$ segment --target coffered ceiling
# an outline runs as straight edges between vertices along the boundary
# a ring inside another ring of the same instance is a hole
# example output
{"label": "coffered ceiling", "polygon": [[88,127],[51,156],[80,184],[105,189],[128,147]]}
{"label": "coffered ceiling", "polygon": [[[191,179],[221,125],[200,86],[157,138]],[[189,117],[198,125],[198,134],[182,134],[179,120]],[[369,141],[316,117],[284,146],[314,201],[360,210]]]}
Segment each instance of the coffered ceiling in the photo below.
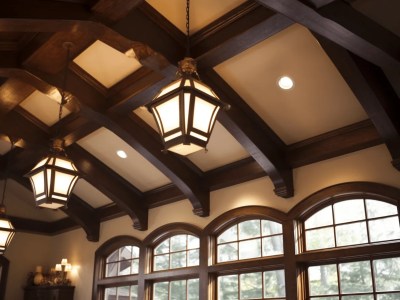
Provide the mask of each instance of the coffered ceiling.
{"label": "coffered ceiling", "polygon": [[[137,230],[147,230],[149,208],[185,199],[190,202],[196,215],[208,216],[210,207],[210,191],[261,177],[269,177],[279,198],[291,198],[294,194],[292,169],[383,143],[389,149],[394,167],[400,169],[400,125],[398,121],[400,81],[400,30],[397,13],[400,7],[398,0],[304,0],[229,0],[223,1],[191,0],[190,33],[191,56],[197,60],[201,80],[210,86],[231,109],[220,113],[207,150],[182,157],[172,153],[163,153],[154,121],[146,107],[161,88],[175,78],[177,62],[185,55],[185,0],[124,0],[7,0],[0,3],[0,153],[1,177],[10,177],[6,201],[8,212],[17,230],[53,234],[81,226],[91,241],[98,241],[100,221],[127,214]],[[50,140],[55,137],[64,138],[66,150],[82,174],[67,208],[55,211],[35,208],[28,181],[24,176],[48,150]],[[58,113],[64,77],[68,101],[59,122]],[[282,90],[277,83],[281,76],[291,76],[295,86],[289,90]],[[65,42],[72,42],[68,64]],[[125,151],[127,158],[117,156],[118,149]],[[9,137],[16,143],[12,151]]]}

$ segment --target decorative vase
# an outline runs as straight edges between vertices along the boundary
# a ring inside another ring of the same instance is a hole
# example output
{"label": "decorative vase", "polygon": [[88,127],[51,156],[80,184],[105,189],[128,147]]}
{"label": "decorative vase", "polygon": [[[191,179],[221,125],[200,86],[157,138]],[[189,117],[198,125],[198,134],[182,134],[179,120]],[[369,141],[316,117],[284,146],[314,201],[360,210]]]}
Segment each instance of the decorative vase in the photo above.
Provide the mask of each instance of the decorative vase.
{"label": "decorative vase", "polygon": [[36,285],[40,285],[42,282],[43,281],[42,268],[41,266],[37,266],[35,272],[34,278],[33,279],[33,283]]}

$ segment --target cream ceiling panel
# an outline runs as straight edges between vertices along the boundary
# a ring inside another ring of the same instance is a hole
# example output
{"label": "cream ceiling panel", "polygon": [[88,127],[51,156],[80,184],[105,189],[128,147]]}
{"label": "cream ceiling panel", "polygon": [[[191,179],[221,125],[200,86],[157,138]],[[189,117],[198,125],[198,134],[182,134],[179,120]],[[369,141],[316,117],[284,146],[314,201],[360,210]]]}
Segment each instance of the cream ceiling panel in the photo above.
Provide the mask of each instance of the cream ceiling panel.
{"label": "cream ceiling panel", "polygon": [[[344,80],[312,34],[306,29],[299,25],[294,25],[285,30],[217,66],[216,70],[252,108],[281,138],[286,144],[290,144],[345,126],[368,118],[365,112]],[[290,76],[294,81],[294,88],[287,90],[280,89],[277,84],[278,79],[285,75]]]}
{"label": "cream ceiling panel", "polygon": [[73,61],[99,82],[108,89],[123,79],[137,70],[142,66],[139,61],[132,57],[120,52],[106,44],[98,40],[97,40],[78,56]]}
{"label": "cream ceiling panel", "polygon": [[75,187],[74,188],[73,193],[79,197],[79,198],[83,199],[90,205],[94,208],[96,208],[104,206],[113,203],[112,200],[107,197],[98,190],[83,179],[79,179]]}
{"label": "cream ceiling panel", "polygon": [[[78,144],[129,182],[143,192],[168,184],[171,181],[141,155],[135,150],[117,136],[110,131],[104,128],[101,128],[78,141]],[[115,152],[119,150],[122,150],[126,152],[128,158],[124,159],[120,158]]]}

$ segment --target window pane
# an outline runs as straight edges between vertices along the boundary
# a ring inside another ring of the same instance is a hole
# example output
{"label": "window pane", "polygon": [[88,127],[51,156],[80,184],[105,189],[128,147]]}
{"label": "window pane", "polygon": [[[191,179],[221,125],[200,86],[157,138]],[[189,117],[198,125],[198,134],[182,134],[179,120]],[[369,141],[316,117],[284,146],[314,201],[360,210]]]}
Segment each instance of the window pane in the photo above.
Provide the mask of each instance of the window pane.
{"label": "window pane", "polygon": [[250,238],[259,237],[260,235],[260,220],[252,220],[248,221],[245,221],[238,224],[239,226],[239,240],[247,239]]}
{"label": "window pane", "polygon": [[375,276],[375,280],[376,290],[380,292],[395,291],[400,291],[400,257],[396,257],[398,258],[393,258],[374,260],[373,263]]}
{"label": "window pane", "polygon": [[164,270],[169,269],[169,255],[167,254],[168,255],[163,255],[155,256],[154,259],[154,270],[156,271],[160,270]]}
{"label": "window pane", "polygon": [[188,266],[195,266],[199,265],[199,249],[195,249],[197,250],[189,250],[188,253]]}
{"label": "window pane", "polygon": [[157,246],[154,251],[154,254],[161,254],[170,252],[169,247],[169,239],[168,239],[164,241]]}
{"label": "window pane", "polygon": [[178,281],[172,281],[170,284],[170,299],[173,300],[182,300],[186,299],[186,281],[184,280],[180,280]]}
{"label": "window pane", "polygon": [[311,217],[306,220],[304,224],[306,229],[312,228],[321,227],[334,224],[333,223],[332,210],[332,206],[329,206],[325,208],[312,215]]}
{"label": "window pane", "polygon": [[139,247],[133,246],[132,249],[132,258],[139,258],[139,255],[140,251]]}
{"label": "window pane", "polygon": [[191,235],[188,235],[188,249],[192,249],[199,248],[200,246],[199,238]]}
{"label": "window pane", "polygon": [[311,299],[326,300],[339,300],[339,297],[311,297]]}
{"label": "window pane", "polygon": [[218,277],[218,299],[221,300],[237,300],[238,298],[238,275],[230,275],[226,276],[222,276]]}
{"label": "window pane", "polygon": [[219,262],[223,262],[237,260],[238,258],[238,245],[235,241],[235,243],[226,244],[218,246],[218,257],[217,261]]}
{"label": "window pane", "polygon": [[138,259],[134,259],[133,261],[132,259],[131,274],[137,274],[139,269],[139,261]]}
{"label": "window pane", "polygon": [[131,296],[130,300],[137,300],[138,298],[138,287],[137,285],[133,285],[132,287],[131,285]]}
{"label": "window pane", "polygon": [[234,225],[226,230],[220,235],[218,236],[217,241],[218,244],[227,242],[236,241],[238,237],[237,236],[237,225]]}
{"label": "window pane", "polygon": [[111,262],[115,262],[119,260],[119,249],[116,250],[107,257],[106,261],[107,263]]}
{"label": "window pane", "polygon": [[368,218],[373,218],[394,215],[398,214],[397,207],[394,205],[381,201],[368,199],[367,201],[366,199],[367,214]]}
{"label": "window pane", "polygon": [[168,300],[169,289],[169,285],[168,282],[157,282],[159,283],[154,283],[153,288],[153,292],[154,300]]}
{"label": "window pane", "polygon": [[120,248],[119,260],[127,260],[132,258],[132,246],[124,246]]}
{"label": "window pane", "polygon": [[285,277],[284,270],[277,270],[275,271],[268,271],[264,272],[264,297],[267,298],[275,298],[280,297],[284,298],[285,296]]}
{"label": "window pane", "polygon": [[254,239],[256,240],[251,240],[240,242],[239,243],[239,259],[246,259],[258,257],[261,257],[261,243],[260,239]]}
{"label": "window pane", "polygon": [[320,266],[313,266],[308,268],[309,286],[311,296],[324,295],[338,294],[338,282],[336,265],[322,265]]}
{"label": "window pane", "polygon": [[186,267],[186,251],[183,251],[181,252],[172,253],[171,255],[171,268],[179,268]]}
{"label": "window pane", "polygon": [[109,263],[111,264],[106,264],[106,277],[110,277],[117,276],[118,266],[118,264],[116,263]]}
{"label": "window pane", "polygon": [[263,273],[259,272],[257,273],[240,274],[240,299],[258,299],[262,298],[262,274]]}
{"label": "window pane", "polygon": [[106,288],[105,291],[105,300],[115,300],[116,298],[117,293],[116,292],[116,287],[111,287],[113,288]]}
{"label": "window pane", "polygon": [[199,298],[199,279],[191,279],[187,281],[188,288],[187,286],[188,294],[187,299],[190,300],[198,300]]}
{"label": "window pane", "polygon": [[131,268],[131,260],[126,260],[118,263],[119,270],[118,271],[118,276],[129,275],[131,271],[130,266]]}
{"label": "window pane", "polygon": [[398,239],[400,238],[400,228],[398,215],[394,217],[392,217],[381,219],[369,221],[369,225],[370,235],[371,242],[375,242],[382,241]]}
{"label": "window pane", "polygon": [[307,250],[312,250],[326,248],[330,248],[335,246],[333,229],[334,228],[330,227],[329,228],[325,228],[306,231],[306,246]]}
{"label": "window pane", "polygon": [[366,224],[365,222],[360,222],[356,223],[337,226],[336,228],[336,232],[337,246],[355,245],[358,244],[368,243],[368,240]]}
{"label": "window pane", "polygon": [[262,220],[262,234],[263,236],[268,235],[278,234],[282,233],[282,225],[276,222],[271,221],[267,220]]}
{"label": "window pane", "polygon": [[400,293],[391,293],[389,294],[379,294],[377,298],[377,300],[396,300],[400,299]]}
{"label": "window pane", "polygon": [[370,261],[363,261],[361,262],[357,262],[345,263],[339,264],[340,275],[341,291],[343,293],[353,293],[372,292],[372,283]]}
{"label": "window pane", "polygon": [[179,251],[186,250],[186,244],[187,240],[186,239],[187,235],[176,235],[170,238],[170,245],[171,249],[170,250],[171,252],[175,251]]}
{"label": "window pane", "polygon": [[262,246],[263,244],[262,251],[262,256],[267,256],[278,255],[283,254],[283,239],[282,235],[278,235],[278,236],[267,237],[262,239]]}
{"label": "window pane", "polygon": [[333,206],[334,210],[335,222],[336,224],[353,221],[361,220],[365,219],[365,216],[364,201],[360,199],[356,199],[358,200],[349,200],[336,203]]}
{"label": "window pane", "polygon": [[117,300],[124,300],[129,299],[129,296],[130,290],[129,286],[120,286],[122,287],[117,287]]}

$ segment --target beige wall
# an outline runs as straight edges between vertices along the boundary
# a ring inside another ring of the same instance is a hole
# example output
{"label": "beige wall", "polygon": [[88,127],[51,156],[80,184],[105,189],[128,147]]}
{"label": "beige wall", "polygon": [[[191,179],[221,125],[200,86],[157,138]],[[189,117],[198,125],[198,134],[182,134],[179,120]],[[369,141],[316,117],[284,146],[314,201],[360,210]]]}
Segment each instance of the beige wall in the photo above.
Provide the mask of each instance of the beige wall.
{"label": "beige wall", "polygon": [[34,271],[34,266],[39,264],[49,268],[66,256],[77,268],[75,273],[71,277],[76,288],[75,295],[75,300],[91,300],[91,295],[93,275],[94,253],[99,246],[111,238],[118,235],[130,235],[142,239],[155,229],[170,222],[185,222],[203,228],[212,220],[226,211],[238,207],[250,205],[259,205],[273,207],[282,211],[287,212],[300,201],[316,191],[335,184],[353,181],[370,181],[400,187],[400,173],[391,166],[389,154],[384,146],[378,146],[294,170],[295,197],[288,199],[278,198],[273,192],[273,186],[268,178],[262,178],[231,187],[211,192],[211,212],[209,217],[201,218],[193,215],[189,201],[182,201],[150,210],[149,215],[149,228],[145,233],[133,229],[131,220],[127,217],[123,217],[102,223],[100,230],[100,241],[96,243],[88,242],[82,229],[75,230],[53,237],[47,237],[18,233],[7,251],[6,256],[10,261],[10,270],[7,288],[7,300],[23,299],[22,287],[28,271]]}

